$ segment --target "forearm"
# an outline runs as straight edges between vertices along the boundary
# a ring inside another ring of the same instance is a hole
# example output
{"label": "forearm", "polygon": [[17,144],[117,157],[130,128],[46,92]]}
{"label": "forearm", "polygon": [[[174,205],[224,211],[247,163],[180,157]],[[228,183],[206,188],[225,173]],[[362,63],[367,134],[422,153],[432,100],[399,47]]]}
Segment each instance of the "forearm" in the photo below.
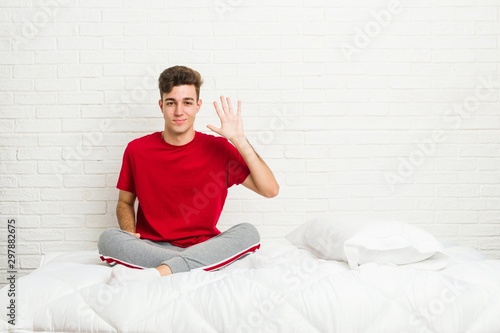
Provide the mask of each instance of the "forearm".
{"label": "forearm", "polygon": [[245,161],[250,171],[254,183],[260,193],[266,197],[273,197],[277,195],[279,190],[279,186],[272,171],[261,157],[257,153],[246,138],[241,138],[230,140],[237,149]]}
{"label": "forearm", "polygon": [[130,205],[124,202],[118,202],[116,209],[116,213],[120,229],[129,232],[134,233],[136,232],[135,221],[135,210],[133,205]]}

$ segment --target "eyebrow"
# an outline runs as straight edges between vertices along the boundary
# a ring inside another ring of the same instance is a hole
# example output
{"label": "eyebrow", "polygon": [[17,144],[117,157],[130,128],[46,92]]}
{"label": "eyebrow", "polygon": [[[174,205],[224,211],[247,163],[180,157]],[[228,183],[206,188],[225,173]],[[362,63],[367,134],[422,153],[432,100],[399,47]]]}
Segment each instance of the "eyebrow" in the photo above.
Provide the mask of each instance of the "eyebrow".
{"label": "eyebrow", "polygon": [[[181,100],[185,101],[189,100],[191,101],[195,101],[195,99],[191,97],[186,97]],[[173,102],[177,101],[173,98],[165,98],[164,101],[175,101]]]}

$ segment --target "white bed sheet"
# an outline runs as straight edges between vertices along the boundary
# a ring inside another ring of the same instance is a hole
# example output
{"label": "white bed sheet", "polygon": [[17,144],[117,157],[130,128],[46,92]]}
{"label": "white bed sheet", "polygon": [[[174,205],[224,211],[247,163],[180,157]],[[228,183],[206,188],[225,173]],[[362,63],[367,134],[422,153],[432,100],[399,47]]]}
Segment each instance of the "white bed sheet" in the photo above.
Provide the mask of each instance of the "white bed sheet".
{"label": "white bed sheet", "polygon": [[[424,270],[413,267],[386,266],[367,264],[356,270],[351,270],[346,263],[318,259],[308,252],[289,244],[264,243],[259,251],[217,272],[192,271],[162,278],[150,284],[132,282],[113,287],[107,284],[112,269],[99,260],[96,251],[48,254],[43,260],[40,269],[18,280],[18,309],[15,332],[43,331],[50,332],[335,332],[500,332],[500,260],[489,260],[473,250],[461,247],[448,247],[445,251],[450,259],[446,268],[439,270]],[[0,312],[0,332],[13,329],[7,322],[5,311]],[[7,304],[7,287],[0,290],[0,304]]]}

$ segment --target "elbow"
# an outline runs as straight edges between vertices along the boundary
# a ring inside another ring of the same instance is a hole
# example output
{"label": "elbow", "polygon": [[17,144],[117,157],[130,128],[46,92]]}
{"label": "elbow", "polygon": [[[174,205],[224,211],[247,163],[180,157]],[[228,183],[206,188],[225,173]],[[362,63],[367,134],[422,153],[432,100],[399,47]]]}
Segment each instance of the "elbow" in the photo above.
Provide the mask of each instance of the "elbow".
{"label": "elbow", "polygon": [[269,188],[263,195],[267,198],[272,198],[276,197],[279,193],[279,184],[275,183],[275,185]]}

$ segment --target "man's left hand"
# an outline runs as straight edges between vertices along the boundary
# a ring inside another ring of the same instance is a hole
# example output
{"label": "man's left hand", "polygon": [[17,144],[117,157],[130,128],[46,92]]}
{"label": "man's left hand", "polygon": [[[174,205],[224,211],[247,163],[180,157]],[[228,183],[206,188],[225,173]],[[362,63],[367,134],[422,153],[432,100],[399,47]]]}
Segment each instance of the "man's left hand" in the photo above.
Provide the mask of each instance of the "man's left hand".
{"label": "man's left hand", "polygon": [[221,128],[218,128],[212,125],[208,125],[207,127],[214,132],[222,136],[231,141],[235,140],[244,139],[244,134],[241,113],[241,101],[238,101],[237,106],[237,110],[235,114],[230,98],[222,96],[220,97],[222,108],[222,110],[217,101],[214,101],[214,106],[218,116],[219,116],[221,123]]}

